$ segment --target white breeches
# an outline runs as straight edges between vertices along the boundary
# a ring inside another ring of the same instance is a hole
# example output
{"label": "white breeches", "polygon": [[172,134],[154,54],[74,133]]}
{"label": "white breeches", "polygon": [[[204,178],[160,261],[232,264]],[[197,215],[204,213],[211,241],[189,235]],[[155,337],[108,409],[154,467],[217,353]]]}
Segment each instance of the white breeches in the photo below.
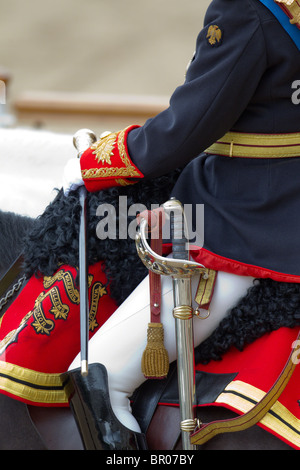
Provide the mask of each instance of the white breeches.
{"label": "white breeches", "polygon": [[[133,391],[146,380],[141,371],[141,358],[146,345],[148,324],[150,320],[149,291],[149,280],[148,275],[93,337],[89,343],[89,363],[102,363],[107,368],[111,404],[117,418],[127,427],[135,431],[140,432],[138,424],[130,411],[130,406],[128,398],[132,395]],[[194,345],[198,345],[211,335],[220,322],[225,316],[228,310],[236,304],[239,299],[245,295],[247,290],[252,284],[254,278],[234,275],[219,271],[217,278],[214,292],[210,307],[210,316],[204,320],[195,317],[193,321],[194,329]],[[170,362],[176,359],[175,321],[172,312],[174,305],[173,300],[172,279],[168,276],[161,276],[162,286],[161,321],[164,327],[165,346],[168,352]],[[196,276],[192,280],[192,290],[194,299],[200,277]],[[78,355],[71,364],[69,370],[80,367],[80,355]],[[204,311],[203,316],[208,312]]]}

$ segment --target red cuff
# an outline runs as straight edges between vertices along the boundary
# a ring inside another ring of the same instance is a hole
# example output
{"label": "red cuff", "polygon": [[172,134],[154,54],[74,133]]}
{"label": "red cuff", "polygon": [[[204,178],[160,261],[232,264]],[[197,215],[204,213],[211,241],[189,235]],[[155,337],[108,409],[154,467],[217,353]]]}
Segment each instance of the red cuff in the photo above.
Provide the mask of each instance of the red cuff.
{"label": "red cuff", "polygon": [[127,146],[127,136],[130,131],[140,126],[132,125],[121,131],[115,133],[111,133],[105,137],[101,138],[82,154],[80,161],[83,181],[88,191],[93,192],[108,188],[115,186],[122,186],[136,183],[134,180],[145,177],[133,163],[130,158]]}

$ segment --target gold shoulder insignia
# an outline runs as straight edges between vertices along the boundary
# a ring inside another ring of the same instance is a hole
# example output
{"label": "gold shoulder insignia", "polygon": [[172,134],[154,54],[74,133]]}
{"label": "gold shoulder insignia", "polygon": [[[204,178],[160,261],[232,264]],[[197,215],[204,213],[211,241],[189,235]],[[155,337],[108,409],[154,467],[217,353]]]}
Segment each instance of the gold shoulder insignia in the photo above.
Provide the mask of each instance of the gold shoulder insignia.
{"label": "gold shoulder insignia", "polygon": [[222,32],[220,28],[216,25],[211,25],[208,29],[207,35],[206,37],[208,40],[209,44],[213,46],[220,45],[222,37]]}

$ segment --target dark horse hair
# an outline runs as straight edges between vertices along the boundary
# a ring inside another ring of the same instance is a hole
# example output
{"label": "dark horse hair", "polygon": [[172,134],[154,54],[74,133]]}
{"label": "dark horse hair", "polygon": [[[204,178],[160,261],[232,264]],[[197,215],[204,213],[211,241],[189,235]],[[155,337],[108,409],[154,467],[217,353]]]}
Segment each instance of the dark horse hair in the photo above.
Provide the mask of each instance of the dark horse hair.
{"label": "dark horse hair", "polygon": [[27,216],[18,215],[12,212],[6,212],[0,211],[0,279],[5,273],[11,264],[12,265],[16,258],[21,252],[23,250],[24,242],[24,238],[33,228],[35,224],[35,220]]}
{"label": "dark horse hair", "polygon": [[[130,223],[135,216],[123,218],[118,214],[119,196],[126,196],[127,207],[137,203],[142,204],[150,209],[152,204],[161,204],[167,200],[180,172],[176,171],[170,175],[148,180],[142,180],[137,184],[88,194],[88,235],[87,254],[89,266],[100,260],[105,261],[105,270],[110,287],[111,295],[119,306],[147,274],[147,270],[137,255],[134,241],[130,237],[122,238],[112,239],[98,239],[96,231],[99,220],[96,209],[102,204],[109,204],[116,208],[116,217],[117,225]],[[241,351],[244,346],[265,334],[281,327],[293,327],[300,324],[300,284],[276,282],[270,279],[256,280],[246,295],[227,315],[209,338],[195,349],[195,361],[205,363],[212,359],[219,360],[232,345]],[[24,268],[27,276],[51,275],[57,270],[59,263],[78,266],[78,241],[80,206],[77,192],[71,192],[67,198],[60,189],[55,200],[49,205],[41,216],[34,221],[32,229],[25,238],[23,248],[25,260]]]}

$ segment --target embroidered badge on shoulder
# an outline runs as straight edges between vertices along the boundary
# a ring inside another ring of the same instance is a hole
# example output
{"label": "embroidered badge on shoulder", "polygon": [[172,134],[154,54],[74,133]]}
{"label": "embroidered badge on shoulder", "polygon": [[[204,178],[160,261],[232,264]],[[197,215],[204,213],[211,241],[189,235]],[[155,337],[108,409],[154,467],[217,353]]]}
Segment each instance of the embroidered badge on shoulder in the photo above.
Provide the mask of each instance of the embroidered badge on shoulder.
{"label": "embroidered badge on shoulder", "polygon": [[207,38],[208,42],[211,46],[218,46],[221,44],[223,33],[222,35],[222,30],[216,25],[213,25],[209,26],[206,38]]}

